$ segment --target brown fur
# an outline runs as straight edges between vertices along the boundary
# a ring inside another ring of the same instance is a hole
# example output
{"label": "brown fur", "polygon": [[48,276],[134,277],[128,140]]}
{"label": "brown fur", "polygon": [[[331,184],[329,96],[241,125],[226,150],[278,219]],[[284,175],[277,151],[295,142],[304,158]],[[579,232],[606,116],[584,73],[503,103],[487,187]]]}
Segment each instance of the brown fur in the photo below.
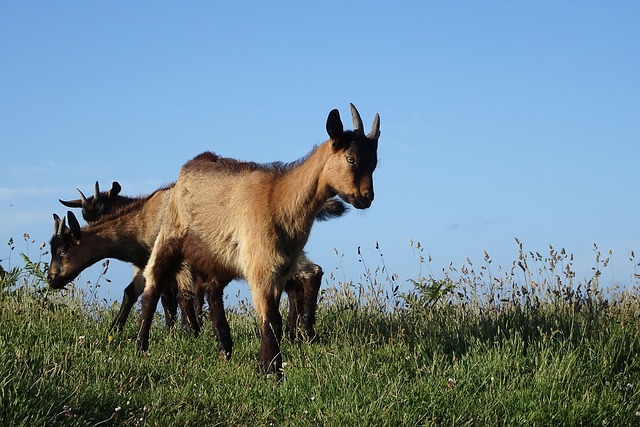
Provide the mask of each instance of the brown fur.
{"label": "brown fur", "polygon": [[229,160],[224,162],[212,153],[204,153],[183,166],[171,196],[165,218],[144,274],[147,281],[143,303],[142,321],[137,343],[140,349],[147,351],[150,325],[160,292],[178,281],[180,288],[189,287],[190,283],[182,280],[184,262],[202,274],[214,273],[221,280],[245,278],[250,285],[255,308],[259,316],[261,337],[260,364],[267,373],[279,373],[282,365],[279,344],[282,334],[282,320],[278,311],[280,297],[287,279],[294,274],[315,217],[326,201],[337,195],[358,209],[368,208],[373,200],[373,172],[377,163],[377,148],[379,133],[379,116],[375,118],[373,128],[369,135],[364,135],[360,116],[352,105],[354,130],[345,132],[337,110],[331,112],[327,120],[328,141],[316,148],[305,159],[290,165],[260,165]]}

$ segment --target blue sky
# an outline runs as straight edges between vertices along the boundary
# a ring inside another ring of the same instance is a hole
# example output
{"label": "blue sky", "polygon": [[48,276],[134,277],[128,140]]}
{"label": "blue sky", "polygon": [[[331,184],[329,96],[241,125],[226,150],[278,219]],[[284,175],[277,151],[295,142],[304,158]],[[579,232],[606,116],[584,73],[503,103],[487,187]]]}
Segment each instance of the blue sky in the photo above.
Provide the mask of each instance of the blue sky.
{"label": "blue sky", "polygon": [[[310,258],[341,279],[360,281],[359,246],[369,268],[380,264],[375,242],[379,242],[388,271],[398,274],[402,283],[417,276],[420,268],[408,242],[419,240],[433,259],[430,266],[435,275],[451,262],[459,266],[467,257],[480,264],[485,249],[494,260],[492,266],[510,267],[517,256],[516,236],[528,250],[547,253],[549,244],[575,254],[578,278],[588,276],[595,260],[593,244],[614,254],[605,278],[628,286],[635,268],[628,259],[631,249],[640,252],[640,187],[638,167],[640,156],[640,3],[587,1],[381,2],[252,2],[220,4],[213,2],[1,2],[0,7],[0,137],[3,152],[0,173],[0,239],[17,241],[10,263],[18,264],[17,252],[38,253],[37,246],[51,238],[53,212],[65,213],[57,198],[74,198],[76,186],[89,192],[95,179],[106,187],[116,179],[126,195],[146,194],[175,179],[182,164],[204,150],[257,162],[295,160],[326,139],[325,124],[328,112],[335,107],[348,119],[348,102],[354,102],[369,127],[376,112],[381,116],[380,162],[375,174],[376,200],[367,212],[352,211],[344,218],[315,226],[307,247]],[[112,261],[108,296],[118,298],[133,269]],[[9,248],[0,249],[1,265],[8,266]],[[96,280],[98,268],[83,275],[82,280]],[[25,231],[37,242],[28,246],[21,240]]]}

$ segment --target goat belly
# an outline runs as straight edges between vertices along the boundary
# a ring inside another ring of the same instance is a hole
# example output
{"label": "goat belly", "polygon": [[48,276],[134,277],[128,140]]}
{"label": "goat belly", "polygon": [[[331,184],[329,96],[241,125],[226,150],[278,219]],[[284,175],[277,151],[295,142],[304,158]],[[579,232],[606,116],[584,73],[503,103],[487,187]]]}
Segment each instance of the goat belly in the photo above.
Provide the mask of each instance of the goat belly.
{"label": "goat belly", "polygon": [[200,238],[190,234],[185,239],[183,246],[183,254],[185,258],[194,269],[206,274],[215,274],[215,277],[232,279],[240,277],[240,272],[235,267],[236,262],[229,262],[233,257],[228,255],[237,252],[237,243],[229,242],[225,251],[218,250],[218,246],[212,246],[208,244]]}

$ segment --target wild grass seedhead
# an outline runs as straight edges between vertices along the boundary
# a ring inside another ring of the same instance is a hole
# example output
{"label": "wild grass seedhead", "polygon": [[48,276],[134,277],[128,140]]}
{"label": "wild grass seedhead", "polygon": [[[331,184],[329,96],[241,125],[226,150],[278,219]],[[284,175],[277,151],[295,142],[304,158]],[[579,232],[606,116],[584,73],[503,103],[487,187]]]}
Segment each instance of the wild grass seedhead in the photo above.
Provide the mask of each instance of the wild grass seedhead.
{"label": "wild grass seedhead", "polygon": [[[450,264],[433,274],[423,245],[412,244],[420,274],[400,284],[376,244],[377,255],[367,258],[367,247],[359,248],[363,272],[352,280],[337,280],[332,274],[322,291],[317,324],[321,338],[320,345],[283,343],[290,358],[283,364],[284,380],[269,381],[252,369],[258,321],[248,299],[227,308],[236,347],[232,361],[220,360],[208,332],[197,338],[158,327],[153,332],[161,344],[149,357],[140,357],[134,349],[135,328],[131,324],[116,338],[104,334],[116,307],[87,304],[84,286],[72,286],[68,291],[38,292],[30,283],[44,285],[39,277],[44,265],[31,261],[30,271],[18,268],[20,279],[0,292],[0,312],[3,322],[0,350],[6,356],[2,374],[6,405],[0,406],[0,418],[8,425],[198,425],[204,423],[239,425],[339,424],[404,425],[440,424],[491,425],[546,425],[549,419],[568,425],[590,425],[606,418],[610,425],[633,425],[637,420],[640,361],[640,291],[636,284],[609,290],[602,285],[608,272],[601,254],[600,274],[581,280],[575,277],[572,254],[550,247],[542,253],[527,250],[518,242],[519,257],[504,269],[487,253],[480,253],[480,261],[464,260],[461,265]],[[107,275],[109,264],[104,264],[101,275]],[[12,275],[12,266],[3,283]]]}

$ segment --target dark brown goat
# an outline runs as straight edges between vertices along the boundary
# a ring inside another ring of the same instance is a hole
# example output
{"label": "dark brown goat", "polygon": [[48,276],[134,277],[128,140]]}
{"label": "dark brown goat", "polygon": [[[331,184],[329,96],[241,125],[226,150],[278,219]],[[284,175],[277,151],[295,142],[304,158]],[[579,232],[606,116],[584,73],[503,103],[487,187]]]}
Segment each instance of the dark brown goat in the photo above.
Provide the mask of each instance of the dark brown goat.
{"label": "dark brown goat", "polygon": [[248,281],[260,325],[261,340],[259,362],[264,372],[280,374],[282,365],[279,342],[282,336],[282,319],[278,310],[281,294],[288,279],[294,274],[316,216],[326,202],[336,195],[360,210],[369,208],[374,198],[373,172],[377,164],[377,150],[379,134],[379,115],[375,117],[370,133],[365,136],[361,118],[355,107],[351,105],[354,131],[345,131],[337,109],[330,112],[326,124],[329,140],[316,148],[305,158],[290,165],[260,165],[221,158],[211,153],[201,155],[184,165],[170,197],[168,209],[145,271],[146,286],[143,298],[141,325],[137,341],[138,348],[144,352],[148,349],[150,327],[160,294],[177,282],[180,289],[188,289],[192,286],[186,266],[205,275],[214,274],[222,281],[244,278]]}
{"label": "dark brown goat", "polygon": [[[112,182],[112,188],[105,192],[100,192],[99,184],[96,180],[93,196],[87,197],[77,188],[80,199],[66,201],[59,199],[60,203],[70,208],[81,208],[83,218],[87,223],[92,224],[123,207],[134,202],[139,199],[120,195],[121,187],[117,181]],[[124,290],[123,297],[118,314],[111,325],[109,331],[115,328],[118,332],[123,329],[130,312],[132,308],[144,290],[144,278],[142,274],[142,269],[134,265],[134,275],[131,282]],[[167,327],[172,327],[177,313],[177,303],[175,293],[169,292],[162,295],[162,301]],[[71,230],[67,230],[69,235]]]}
{"label": "dark brown goat", "polygon": [[[132,295],[126,291],[120,311],[111,327],[122,328],[133,305],[144,288],[144,278],[140,273],[145,267],[152,247],[160,227],[168,199],[168,188],[163,188],[146,197],[138,199],[122,206],[113,214],[105,216],[102,220],[81,228],[72,212],[68,213],[69,226],[54,213],[54,234],[50,242],[51,252],[51,260],[48,271],[49,285],[53,288],[61,288],[73,280],[86,268],[105,258],[113,258],[132,263],[138,271],[128,288]],[[176,312],[175,295],[168,290],[167,319],[173,318]]]}

